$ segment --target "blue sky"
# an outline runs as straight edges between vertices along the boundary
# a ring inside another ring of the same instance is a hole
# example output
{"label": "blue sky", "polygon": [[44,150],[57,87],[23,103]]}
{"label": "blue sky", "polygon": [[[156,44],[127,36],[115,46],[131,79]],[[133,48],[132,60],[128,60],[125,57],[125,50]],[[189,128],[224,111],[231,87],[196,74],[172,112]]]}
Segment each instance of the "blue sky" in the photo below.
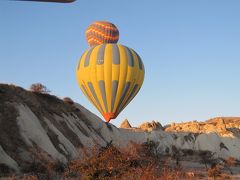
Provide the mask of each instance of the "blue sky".
{"label": "blue sky", "polygon": [[14,83],[27,89],[32,83],[41,82],[49,88],[53,94],[62,97],[68,96],[98,115],[101,116],[78,88],[75,75],[75,68],[81,55],[88,47],[85,38],[85,30],[89,24],[96,20],[107,20],[113,22],[118,28],[120,32],[120,38],[119,43],[132,48],[141,56],[144,62],[146,71],[144,84],[138,95],[112,123],[118,126],[126,117],[135,126],[145,121],[156,120],[163,124],[193,120],[204,120],[217,116],[240,116],[240,20],[240,0],[203,0],[199,1],[185,0],[141,0],[123,1],[101,0],[78,0],[74,3],[68,4],[20,2],[0,0],[0,83]]}

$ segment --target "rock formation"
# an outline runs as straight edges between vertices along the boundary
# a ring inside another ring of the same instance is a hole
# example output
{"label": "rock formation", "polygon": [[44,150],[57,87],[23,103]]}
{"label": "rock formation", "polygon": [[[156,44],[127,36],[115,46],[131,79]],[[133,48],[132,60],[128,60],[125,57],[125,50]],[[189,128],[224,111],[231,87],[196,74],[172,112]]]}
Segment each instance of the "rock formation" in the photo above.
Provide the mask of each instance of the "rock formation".
{"label": "rock formation", "polygon": [[132,127],[127,119],[126,119],[121,123],[120,128],[127,128],[125,129],[129,128],[133,128]]}
{"label": "rock formation", "polygon": [[240,118],[238,117],[220,117],[218,118],[214,118],[209,120],[205,122],[200,122],[194,121],[190,122],[178,123],[173,123],[169,126],[165,128],[165,131],[170,132],[182,132],[201,133],[217,133],[222,136],[234,136],[234,131],[235,133],[237,128],[238,130],[240,127]]}
{"label": "rock formation", "polygon": [[164,130],[163,129],[162,125],[158,122],[153,121],[150,123],[151,122],[146,122],[140,125],[138,128],[143,130],[146,131],[160,130]]}

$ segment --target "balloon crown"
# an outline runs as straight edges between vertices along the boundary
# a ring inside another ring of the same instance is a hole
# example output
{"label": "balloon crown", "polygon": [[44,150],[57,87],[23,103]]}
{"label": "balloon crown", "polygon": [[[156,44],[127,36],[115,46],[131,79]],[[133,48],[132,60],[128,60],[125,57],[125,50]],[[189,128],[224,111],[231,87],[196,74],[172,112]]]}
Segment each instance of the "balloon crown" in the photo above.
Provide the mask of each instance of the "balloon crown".
{"label": "balloon crown", "polygon": [[90,47],[97,45],[108,43],[117,43],[119,39],[119,32],[116,26],[112,23],[105,21],[96,21],[89,25],[86,31],[86,39]]}

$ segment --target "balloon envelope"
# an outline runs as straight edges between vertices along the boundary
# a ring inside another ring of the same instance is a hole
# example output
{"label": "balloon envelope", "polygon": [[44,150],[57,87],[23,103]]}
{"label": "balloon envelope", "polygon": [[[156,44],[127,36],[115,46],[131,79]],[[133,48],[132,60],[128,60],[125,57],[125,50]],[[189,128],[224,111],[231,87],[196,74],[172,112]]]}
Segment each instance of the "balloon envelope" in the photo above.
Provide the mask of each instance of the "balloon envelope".
{"label": "balloon envelope", "polygon": [[17,1],[30,1],[43,2],[53,2],[66,3],[70,3],[76,1],[74,0],[14,0]]}
{"label": "balloon envelope", "polygon": [[102,44],[107,43],[117,43],[119,38],[119,32],[116,26],[113,24],[109,22],[105,21],[96,21],[89,26],[86,31],[86,38],[89,45],[89,46],[93,46]]}
{"label": "balloon envelope", "polygon": [[144,74],[145,72],[143,63],[140,57],[134,50],[122,45],[116,44],[104,44],[95,46],[87,50],[82,56],[77,66],[76,73],[78,83],[82,91],[98,110],[103,116],[108,123],[111,119],[115,119],[118,115],[129,103],[136,95],[140,89],[142,85],[144,78]]}

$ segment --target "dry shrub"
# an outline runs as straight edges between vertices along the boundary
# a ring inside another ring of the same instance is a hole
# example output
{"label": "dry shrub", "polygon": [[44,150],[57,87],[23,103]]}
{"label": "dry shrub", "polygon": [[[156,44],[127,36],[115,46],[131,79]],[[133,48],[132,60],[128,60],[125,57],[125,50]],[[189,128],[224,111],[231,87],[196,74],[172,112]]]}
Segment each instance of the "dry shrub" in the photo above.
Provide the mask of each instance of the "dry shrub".
{"label": "dry shrub", "polygon": [[73,105],[74,103],[74,102],[71,98],[67,97],[66,97],[62,99],[64,100],[63,101],[68,104]]}
{"label": "dry shrub", "polygon": [[207,172],[208,170],[208,165],[210,164],[214,164],[214,155],[215,153],[208,151],[200,151],[199,153],[200,159],[201,157],[201,162],[204,163],[206,170]]}
{"label": "dry shrub", "polygon": [[21,180],[19,179],[24,180],[38,180],[37,176],[30,174],[25,174],[21,176],[11,176],[6,179],[11,180]]}
{"label": "dry shrub", "polygon": [[187,175],[188,179],[193,179],[195,176],[195,172],[191,171],[187,172],[186,173],[186,177]]}
{"label": "dry shrub", "polygon": [[[126,157],[122,157],[120,151],[114,147],[112,146],[108,146],[108,147],[100,149],[98,154],[95,155],[85,160],[80,160],[72,161],[69,166],[69,172],[67,173],[73,174],[77,174],[78,175],[83,174],[85,178],[86,177],[93,178],[99,178],[107,176],[111,176],[112,172],[112,170],[117,168],[119,166],[125,166],[124,162],[126,162]],[[76,172],[71,172],[74,171]]]}
{"label": "dry shrub", "polygon": [[32,161],[27,163],[26,164],[22,166],[21,171],[23,173],[30,175],[30,174],[36,176],[38,180],[39,179],[52,179],[56,177],[59,177],[64,173],[66,166],[65,164],[57,160],[50,159],[48,155],[46,153],[42,153],[40,149],[36,146],[34,144],[34,147],[29,148],[28,151],[31,152],[31,157]]}
{"label": "dry shrub", "polygon": [[183,179],[187,179],[188,176],[180,169],[179,169],[163,168],[162,179],[167,180],[172,180]]}
{"label": "dry shrub", "polygon": [[37,93],[46,94],[47,94],[51,91],[47,89],[47,87],[40,83],[34,83],[36,84],[32,84],[30,87],[30,91]]}
{"label": "dry shrub", "polygon": [[158,179],[164,176],[170,179],[176,179],[180,177],[185,177],[185,173],[182,173],[180,169],[163,168],[163,164],[160,160],[158,155],[156,155],[152,150],[156,147],[151,143],[146,143],[142,145],[133,144],[132,148],[120,150],[115,147],[110,143],[106,147],[100,148],[98,152],[92,156],[88,158],[81,160],[70,161],[68,168],[65,172],[65,178],[73,178],[94,179],[149,179]]}
{"label": "dry shrub", "polygon": [[23,175],[25,176],[20,179],[32,180],[37,179],[52,179],[58,177],[60,177],[65,171],[65,166],[62,162],[58,161],[47,161],[43,160],[43,162],[35,161],[31,163],[29,163],[29,165],[24,167],[21,171],[28,175]]}
{"label": "dry shrub", "polygon": [[29,174],[25,174],[22,176],[13,176],[6,178],[9,180],[38,180],[38,178],[34,175]]}
{"label": "dry shrub", "polygon": [[0,178],[3,174],[4,175],[11,173],[11,170],[7,165],[0,163]]}
{"label": "dry shrub", "polygon": [[140,158],[141,156],[142,146],[143,145],[132,141],[128,144],[128,148],[124,148],[120,149],[121,152],[125,154],[127,154],[130,156],[128,157],[133,157]]}
{"label": "dry shrub", "polygon": [[237,165],[237,161],[238,162],[236,158],[232,157],[229,157],[229,158],[225,160],[225,164],[228,166],[232,166],[232,167]]}
{"label": "dry shrub", "polygon": [[221,177],[222,172],[220,171],[222,170],[219,164],[214,164],[211,166],[212,167],[208,169],[208,177],[214,177],[212,178]]}
{"label": "dry shrub", "polygon": [[229,158],[225,160],[225,167],[228,169],[231,174],[233,174],[233,173],[230,167],[232,167],[236,166],[238,162],[236,158],[232,157],[229,157]]}
{"label": "dry shrub", "polygon": [[23,180],[37,180],[38,178],[34,175],[24,175],[22,179]]}
{"label": "dry shrub", "polygon": [[181,153],[182,152],[184,156],[192,156],[194,153],[195,152],[191,149],[181,149]]}
{"label": "dry shrub", "polygon": [[49,160],[49,159],[45,158],[48,156],[45,154],[41,153],[41,150],[34,144],[33,143],[34,147],[30,147],[28,148],[28,152],[31,154],[30,159],[31,157],[31,162],[26,163],[26,164],[21,166],[21,171],[24,173],[46,173],[47,171],[47,167]]}
{"label": "dry shrub", "polygon": [[134,170],[135,177],[133,174],[132,178],[134,179],[135,178],[144,180],[147,179],[155,179],[159,178],[160,174],[161,167],[157,166],[156,165],[154,162],[149,162],[146,166],[145,165],[143,169],[141,166],[140,166]]}
{"label": "dry shrub", "polygon": [[62,162],[58,161],[50,161],[49,163],[48,161],[47,170],[49,174],[52,173],[64,173],[66,167]]}

